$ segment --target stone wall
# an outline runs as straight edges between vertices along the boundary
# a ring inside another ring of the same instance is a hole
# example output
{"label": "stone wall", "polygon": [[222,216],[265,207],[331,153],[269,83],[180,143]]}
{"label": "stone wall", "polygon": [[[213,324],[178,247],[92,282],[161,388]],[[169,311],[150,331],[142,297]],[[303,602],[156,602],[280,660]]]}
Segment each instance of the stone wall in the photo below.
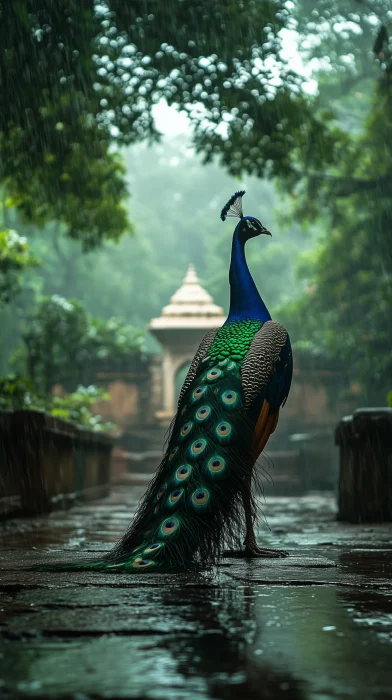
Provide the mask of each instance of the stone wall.
{"label": "stone wall", "polygon": [[113,442],[107,435],[94,432],[40,412],[39,411],[0,412],[0,516],[15,512],[25,515],[49,512],[54,509],[70,505],[77,499],[89,499],[101,497],[109,493],[110,475],[110,461]]}
{"label": "stone wall", "polygon": [[[300,491],[306,488],[334,488],[337,478],[338,456],[333,437],[335,427],[342,415],[352,412],[356,408],[355,397],[343,401],[340,397],[344,386],[344,378],[335,370],[324,366],[319,362],[311,366],[305,364],[301,357],[295,357],[295,365],[292,387],[286,406],[281,410],[278,429],[269,441],[264,459],[265,467],[275,483],[274,492],[289,492]],[[162,405],[162,368],[160,355],[149,355],[144,361],[140,371],[127,369],[123,371],[97,373],[96,382],[111,392],[111,400],[96,407],[106,420],[112,420],[117,423],[116,476],[117,481],[123,465],[128,465],[129,471],[138,473],[151,470],[159,463],[168,423],[162,423],[157,416]]]}
{"label": "stone wall", "polygon": [[[296,359],[291,390],[287,403],[280,413],[279,428],[273,440],[287,441],[290,435],[297,433],[312,433],[333,432],[342,415],[352,412],[357,407],[355,395],[344,399],[340,398],[345,379],[336,371],[320,367],[312,367],[301,365],[301,360]],[[95,408],[106,420],[111,420],[118,425],[118,439],[121,444],[121,437],[143,430],[158,428],[159,424],[157,415],[162,405],[162,372],[160,355],[148,355],[139,366],[96,371],[94,382],[108,391],[111,395],[109,401],[97,404]]]}

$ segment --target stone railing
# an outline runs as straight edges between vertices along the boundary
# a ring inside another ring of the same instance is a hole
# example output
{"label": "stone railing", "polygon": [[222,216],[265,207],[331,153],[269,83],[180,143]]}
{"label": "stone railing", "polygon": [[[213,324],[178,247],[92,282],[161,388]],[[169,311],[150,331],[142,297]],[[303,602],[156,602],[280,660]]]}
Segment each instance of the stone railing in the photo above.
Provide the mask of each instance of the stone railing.
{"label": "stone railing", "polygon": [[354,523],[392,521],[392,409],[388,408],[357,409],[353,415],[344,417],[337,426],[334,440],[340,449],[340,466],[338,508],[338,519]]}
{"label": "stone railing", "polygon": [[109,491],[112,439],[106,435],[94,432],[37,411],[0,412],[0,515],[12,512],[28,515],[49,512],[54,509],[68,506],[76,499],[90,499],[105,496]]}

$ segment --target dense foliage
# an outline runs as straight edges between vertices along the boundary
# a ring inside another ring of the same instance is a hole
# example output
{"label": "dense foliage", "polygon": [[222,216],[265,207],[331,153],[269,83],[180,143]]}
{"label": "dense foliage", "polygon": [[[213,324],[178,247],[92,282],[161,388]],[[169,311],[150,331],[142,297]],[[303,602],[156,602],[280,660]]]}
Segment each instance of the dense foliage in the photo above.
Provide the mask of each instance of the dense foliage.
{"label": "dense foliage", "polygon": [[20,289],[21,283],[21,275],[24,270],[38,265],[38,260],[29,250],[27,239],[21,236],[13,229],[0,230],[0,309],[3,304],[10,302]]}
{"label": "dense foliage", "polygon": [[62,397],[41,395],[37,394],[32,383],[28,380],[13,374],[0,378],[0,411],[28,410],[43,411],[52,416],[75,423],[94,431],[111,431],[115,426],[111,423],[103,422],[101,416],[94,412],[94,407],[98,402],[107,400],[110,396],[101,389],[93,385],[87,387],[78,386],[76,391]]}
{"label": "dense foliage", "polygon": [[117,156],[109,147],[111,143],[126,144],[158,137],[151,110],[161,98],[187,111],[194,126],[196,144],[208,156],[219,151],[226,165],[235,173],[244,167],[260,175],[268,171],[285,172],[294,135],[313,115],[300,93],[301,80],[282,61],[280,30],[290,23],[290,12],[282,0],[243,0],[240,4],[218,0],[168,0],[158,3],[153,0],[136,0],[132,2],[84,0],[21,0],[17,3],[1,3],[0,44],[2,55],[0,63],[0,179],[9,194],[9,202],[36,224],[55,219],[65,225],[69,236],[82,239],[85,248],[91,248],[106,238],[117,239],[126,227],[125,211],[121,202],[126,193],[123,171]]}
{"label": "dense foliage", "polygon": [[[381,84],[376,94],[375,104],[367,121],[364,133],[358,140],[351,162],[342,161],[342,172],[348,172],[350,177],[358,176],[361,186],[343,188],[338,196],[333,183],[325,186],[325,198],[330,200],[328,222],[329,230],[320,248],[310,261],[307,271],[311,292],[300,305],[298,311],[305,320],[302,332],[315,341],[320,340],[328,352],[348,366],[353,377],[359,380],[369,401],[378,401],[385,393],[385,384],[392,376],[392,317],[390,311],[392,307],[392,259],[391,236],[392,214],[392,112],[391,87]],[[317,324],[313,321],[313,329],[306,322],[307,318],[317,319]]]}
{"label": "dense foliage", "polygon": [[105,322],[88,314],[81,303],[55,296],[43,298],[29,319],[26,331],[23,337],[23,345],[15,355],[14,362],[20,374],[25,375],[32,381],[36,390],[45,395],[49,395],[53,386],[59,384],[71,390],[83,381],[92,377],[91,373],[110,360],[111,365],[129,363],[135,356],[140,354],[142,339],[140,334],[116,318],[112,318]]}
{"label": "dense foliage", "polygon": [[[332,17],[336,27],[337,14],[331,14],[329,24],[325,18],[326,6],[337,5],[332,2],[324,2],[316,20],[325,25],[319,46],[325,46],[326,41],[341,53],[328,53],[336,60],[323,73],[320,82],[320,102],[336,92],[337,81],[344,71],[341,87],[346,91],[337,117],[341,130],[347,134],[346,145],[336,156],[331,168],[320,172],[303,173],[296,187],[295,215],[305,222],[311,222],[323,230],[318,248],[302,264],[302,275],[307,281],[308,292],[302,299],[285,310],[294,326],[299,345],[306,346],[314,352],[325,352],[348,370],[352,380],[360,382],[364,401],[384,403],[392,372],[391,338],[392,334],[392,249],[391,245],[392,195],[392,47],[386,26],[378,24],[373,12],[387,6],[383,2],[364,3],[363,12],[351,17],[344,39],[331,27]],[[364,103],[359,89],[367,91],[367,112],[360,114],[357,101]],[[370,29],[374,29],[371,43],[364,48],[364,36],[369,43]],[[344,54],[351,57],[344,70]],[[373,83],[365,85],[370,76],[374,77]],[[351,117],[346,117],[351,107]],[[345,8],[347,21],[347,2]]]}

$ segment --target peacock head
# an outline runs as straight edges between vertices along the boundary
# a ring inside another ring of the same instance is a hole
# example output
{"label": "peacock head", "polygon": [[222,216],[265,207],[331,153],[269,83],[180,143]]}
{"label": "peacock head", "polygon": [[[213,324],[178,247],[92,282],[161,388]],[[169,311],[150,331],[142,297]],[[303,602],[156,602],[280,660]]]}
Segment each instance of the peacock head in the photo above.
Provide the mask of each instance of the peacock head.
{"label": "peacock head", "polygon": [[264,234],[271,236],[271,232],[256,218],[251,216],[243,216],[242,207],[242,198],[246,191],[238,191],[230,198],[222,210],[221,215],[222,222],[228,217],[236,217],[241,219],[236,228],[236,232],[244,241],[262,234]]}
{"label": "peacock head", "polygon": [[237,227],[239,235],[247,240],[262,234],[273,236],[270,232],[257,218],[249,216],[244,216],[240,221]]}

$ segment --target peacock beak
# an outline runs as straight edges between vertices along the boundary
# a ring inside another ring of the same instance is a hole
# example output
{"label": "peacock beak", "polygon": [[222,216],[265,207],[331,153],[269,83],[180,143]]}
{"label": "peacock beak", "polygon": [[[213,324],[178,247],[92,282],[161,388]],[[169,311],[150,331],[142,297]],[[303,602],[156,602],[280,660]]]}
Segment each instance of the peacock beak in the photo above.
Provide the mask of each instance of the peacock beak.
{"label": "peacock beak", "polygon": [[261,229],[260,234],[263,234],[268,235],[272,237],[272,235],[270,231],[262,224],[260,220],[258,220],[258,223]]}

